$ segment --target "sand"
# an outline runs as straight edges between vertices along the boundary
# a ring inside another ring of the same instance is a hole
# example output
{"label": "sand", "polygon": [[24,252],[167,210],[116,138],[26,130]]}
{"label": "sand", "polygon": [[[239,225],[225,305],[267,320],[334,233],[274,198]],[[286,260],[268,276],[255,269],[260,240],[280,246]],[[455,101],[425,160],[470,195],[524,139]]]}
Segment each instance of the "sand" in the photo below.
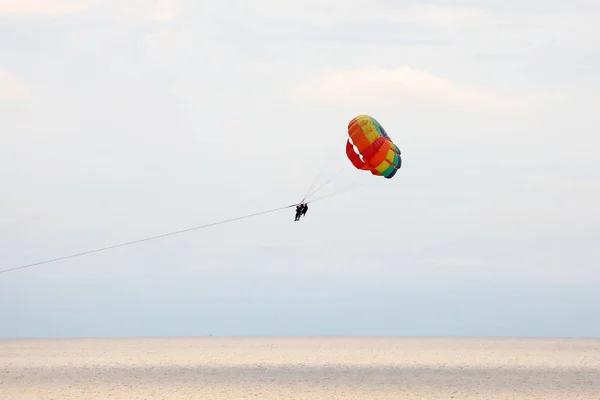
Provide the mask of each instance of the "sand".
{"label": "sand", "polygon": [[0,341],[0,399],[129,399],[307,399],[362,399],[406,399],[479,399],[600,400],[600,340],[449,338],[155,338],[149,339],[11,340]]}

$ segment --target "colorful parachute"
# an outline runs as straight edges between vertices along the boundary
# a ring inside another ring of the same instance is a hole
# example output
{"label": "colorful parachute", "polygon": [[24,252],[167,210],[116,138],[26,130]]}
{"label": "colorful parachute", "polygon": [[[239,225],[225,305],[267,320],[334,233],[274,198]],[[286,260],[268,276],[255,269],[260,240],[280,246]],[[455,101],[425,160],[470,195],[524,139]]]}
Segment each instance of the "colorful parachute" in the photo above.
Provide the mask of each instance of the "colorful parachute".
{"label": "colorful parachute", "polygon": [[388,179],[392,178],[401,166],[401,153],[399,149],[392,141],[384,129],[376,119],[368,115],[359,115],[350,121],[348,125],[348,133],[349,137],[346,146],[346,153],[349,159],[356,168],[363,170],[369,170],[373,175],[382,176]]}

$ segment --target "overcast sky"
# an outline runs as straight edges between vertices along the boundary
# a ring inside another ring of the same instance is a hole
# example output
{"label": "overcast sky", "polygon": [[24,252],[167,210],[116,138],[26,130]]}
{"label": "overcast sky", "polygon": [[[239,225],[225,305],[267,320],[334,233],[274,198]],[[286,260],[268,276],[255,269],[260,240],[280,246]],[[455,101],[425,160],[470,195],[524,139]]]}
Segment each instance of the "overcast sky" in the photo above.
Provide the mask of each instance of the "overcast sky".
{"label": "overcast sky", "polygon": [[[337,193],[353,182],[369,184],[310,205],[306,218],[296,223],[290,209],[175,236],[0,275],[0,337],[202,335],[490,335],[600,336],[600,135],[600,3],[596,1],[442,1],[427,5],[401,0],[196,1],[113,0],[0,0],[0,270],[285,206],[301,200],[321,170],[320,184],[334,178],[318,195]],[[362,112],[377,117],[403,153],[403,169],[389,181],[354,169],[344,155],[347,122]]]}

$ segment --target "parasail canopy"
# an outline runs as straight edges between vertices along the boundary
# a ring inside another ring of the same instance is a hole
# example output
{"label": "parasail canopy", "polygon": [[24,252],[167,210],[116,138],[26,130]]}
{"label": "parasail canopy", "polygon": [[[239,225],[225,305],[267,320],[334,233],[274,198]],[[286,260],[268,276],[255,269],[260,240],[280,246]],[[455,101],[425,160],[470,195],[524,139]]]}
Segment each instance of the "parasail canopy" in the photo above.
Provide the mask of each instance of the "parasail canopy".
{"label": "parasail canopy", "polygon": [[370,171],[373,175],[382,176],[388,179],[392,178],[400,168],[402,162],[400,149],[393,142],[381,124],[374,118],[368,115],[359,115],[352,119],[348,125],[348,138],[346,146],[346,153],[348,158],[357,169]]}

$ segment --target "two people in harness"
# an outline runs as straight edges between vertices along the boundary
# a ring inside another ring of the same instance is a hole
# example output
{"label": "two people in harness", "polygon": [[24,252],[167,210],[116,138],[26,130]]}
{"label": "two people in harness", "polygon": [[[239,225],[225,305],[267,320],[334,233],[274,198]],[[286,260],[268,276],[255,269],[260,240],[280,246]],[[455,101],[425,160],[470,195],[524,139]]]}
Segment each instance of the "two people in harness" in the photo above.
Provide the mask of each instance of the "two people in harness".
{"label": "two people in harness", "polygon": [[296,206],[296,210],[295,221],[299,221],[300,217],[305,216],[306,213],[308,209],[308,207],[307,203],[300,203],[300,204]]}

